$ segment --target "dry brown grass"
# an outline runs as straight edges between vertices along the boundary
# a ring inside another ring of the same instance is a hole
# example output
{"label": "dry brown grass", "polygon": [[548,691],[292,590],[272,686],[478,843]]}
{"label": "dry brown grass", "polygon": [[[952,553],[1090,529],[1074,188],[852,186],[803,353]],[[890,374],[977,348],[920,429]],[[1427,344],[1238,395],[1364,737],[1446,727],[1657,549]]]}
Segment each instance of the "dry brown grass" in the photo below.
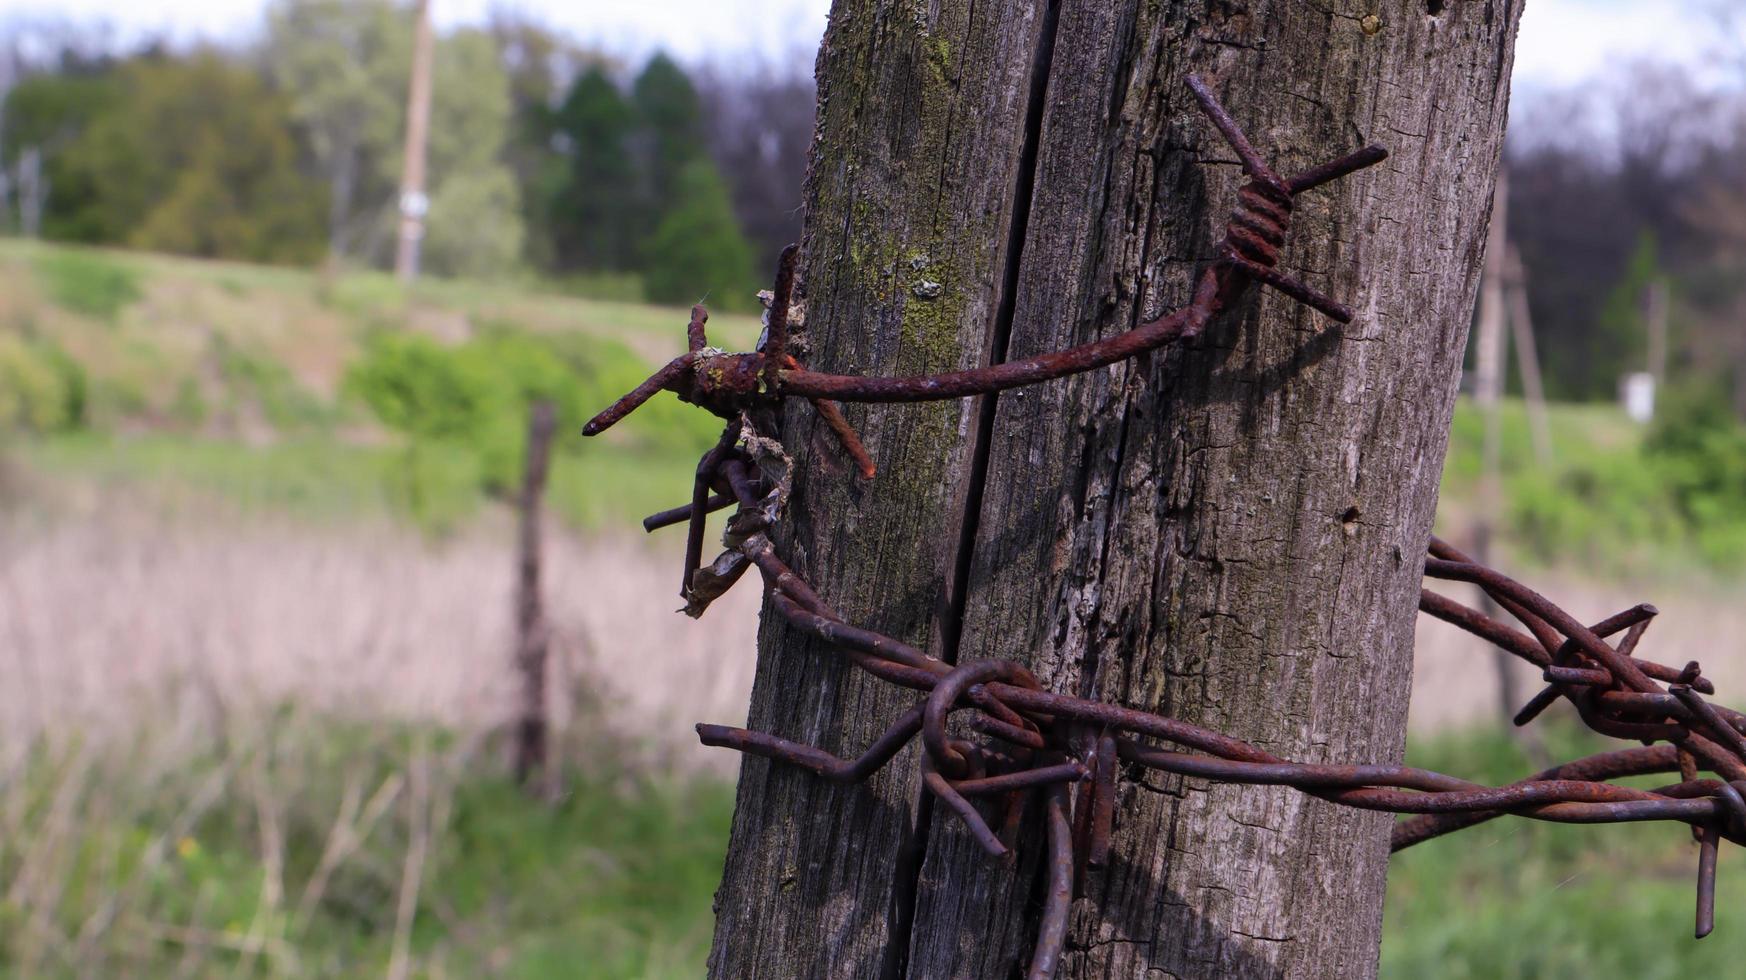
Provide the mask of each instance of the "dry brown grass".
{"label": "dry brown grass", "polygon": [[[0,677],[0,738],[16,748],[38,734],[61,738],[78,731],[122,738],[144,721],[223,730],[225,718],[291,704],[316,714],[433,721],[465,731],[486,730],[509,719],[512,694],[510,590],[512,563],[509,529],[488,522],[439,545],[386,525],[334,527],[176,515],[151,516],[107,508],[75,519],[10,523],[0,552]],[[753,663],[757,594],[747,589],[714,606],[703,626],[676,614],[674,539],[553,537],[548,542],[547,604],[558,634],[554,707],[561,725],[582,696],[681,769],[732,764],[695,746],[689,723],[743,719]]]}
{"label": "dry brown grass", "polygon": [[[1719,701],[1734,706],[1746,705],[1746,585],[1736,582],[1698,581],[1651,583],[1598,582],[1571,571],[1522,572],[1504,567],[1585,622],[1594,622],[1644,600],[1655,604],[1661,613],[1645,635],[1637,653],[1647,658],[1680,666],[1692,659],[1699,660],[1716,684]],[[1414,685],[1408,725],[1414,734],[1423,735],[1476,723],[1493,724],[1501,715],[1493,648],[1449,625],[1421,616],[1416,629]],[[1544,686],[1535,670],[1516,661],[1511,668],[1524,699]],[[1476,606],[1479,600],[1478,589],[1453,583],[1435,583],[1432,589]],[[1552,708],[1552,715],[1568,710],[1567,704]]]}
{"label": "dry brown grass", "polygon": [[[0,556],[0,677],[0,739],[15,747],[36,735],[88,731],[123,737],[142,720],[211,728],[226,715],[291,704],[318,714],[434,721],[468,731],[486,731],[510,717],[512,701],[510,591],[512,559],[507,525],[489,520],[442,544],[382,523],[336,527],[175,513],[138,513],[110,501],[73,519],[15,520],[6,526]],[[734,760],[696,747],[689,726],[697,720],[742,720],[754,665],[758,593],[746,586],[714,606],[701,624],[674,613],[678,539],[557,535],[548,542],[547,600],[559,637],[553,708],[562,724],[583,697],[609,722],[679,769],[731,772]],[[1746,592],[1737,584],[1632,585],[1597,583],[1567,572],[1530,575],[1536,587],[1590,621],[1646,598],[1663,610],[1644,642],[1644,654],[1671,663],[1700,658],[1723,692],[1746,690]],[[1496,677],[1489,649],[1451,627],[1426,618],[1419,623],[1411,726],[1425,734],[1497,716]],[[1532,671],[1518,669],[1522,689],[1535,690]],[[1475,601],[1462,587],[1445,587],[1452,596]]]}

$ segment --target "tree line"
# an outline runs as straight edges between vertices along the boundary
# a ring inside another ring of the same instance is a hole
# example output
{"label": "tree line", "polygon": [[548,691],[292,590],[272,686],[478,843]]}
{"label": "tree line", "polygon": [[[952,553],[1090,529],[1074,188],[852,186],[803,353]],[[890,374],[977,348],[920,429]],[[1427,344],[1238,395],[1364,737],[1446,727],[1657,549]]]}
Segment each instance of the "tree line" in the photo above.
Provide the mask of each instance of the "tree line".
{"label": "tree line", "polygon": [[[147,43],[125,51],[91,28],[17,23],[0,40],[0,227],[23,235],[264,262],[384,267],[391,257],[411,42],[411,10],[391,0],[272,0],[258,42],[228,49]],[[748,70],[682,65],[660,53],[636,65],[604,55],[523,14],[498,11],[482,26],[454,30],[439,39],[435,62],[426,268],[445,275],[531,274],[674,304],[747,305],[774,253],[798,235],[801,185],[815,108],[808,58]],[[1517,93],[1506,155],[1511,178],[1510,230],[1530,275],[1528,294],[1549,394],[1564,401],[1613,399],[1620,375],[1645,365],[1647,286],[1661,281],[1670,299],[1674,388],[1721,401],[1746,420],[1746,95],[1746,40],[1695,69],[1659,62],[1624,66],[1600,84]],[[1746,14],[1716,7],[1733,25],[1716,36],[1746,38]]]}
{"label": "tree line", "polygon": [[1532,320],[1550,397],[1566,400],[1613,399],[1622,373],[1646,370],[1648,326],[1646,296],[1651,283],[1661,282],[1669,299],[1669,387],[1679,400],[1719,400],[1746,421],[1746,13],[1722,12],[1733,21],[1740,46],[1731,59],[1724,50],[1700,68],[1654,61],[1625,65],[1604,79],[1565,90],[1517,94],[1505,157],[1509,174],[1509,229],[1527,269]]}
{"label": "tree line", "polygon": [[[268,263],[384,266],[391,258],[412,47],[412,11],[390,0],[273,0],[257,42],[229,47],[148,42],[124,50],[94,29],[61,24],[13,24],[0,42],[0,222],[13,234]],[[525,15],[499,11],[484,26],[459,28],[438,37],[434,63],[425,268],[442,275],[491,276],[526,272],[552,278],[639,282],[651,301],[748,304],[760,277],[753,271],[797,232],[800,186],[814,100],[807,71],[769,67],[753,72],[685,68],[663,53],[632,66],[587,47]]]}

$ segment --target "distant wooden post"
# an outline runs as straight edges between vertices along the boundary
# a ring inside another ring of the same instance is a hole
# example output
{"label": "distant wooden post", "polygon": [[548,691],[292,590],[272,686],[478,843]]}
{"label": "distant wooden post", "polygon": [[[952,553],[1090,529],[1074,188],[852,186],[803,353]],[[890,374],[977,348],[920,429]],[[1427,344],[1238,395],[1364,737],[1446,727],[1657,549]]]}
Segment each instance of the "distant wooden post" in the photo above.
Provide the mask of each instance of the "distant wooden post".
{"label": "distant wooden post", "polygon": [[[1507,222],[1507,173],[1500,169],[1495,189],[1481,281],[1476,344],[1474,397],[1484,422],[1481,471],[1477,512],[1473,530],[1475,557],[1481,562],[1490,561],[1490,545],[1495,521],[1504,501],[1501,484],[1501,401],[1508,339],[1505,333],[1505,257],[1508,247]],[[1501,650],[1494,653],[1501,712],[1504,718],[1512,719],[1520,703],[1520,691],[1515,679],[1513,658]],[[1482,596],[1482,608],[1489,614],[1497,613],[1488,596]]]}
{"label": "distant wooden post", "polygon": [[1656,394],[1660,396],[1665,384],[1668,340],[1668,313],[1667,280],[1658,276],[1648,284],[1646,291],[1646,322],[1648,330],[1647,359],[1647,369],[1654,381]]}
{"label": "distant wooden post", "polygon": [[1512,240],[1508,245],[1504,272],[1508,297],[1508,319],[1516,352],[1537,460],[1543,467],[1553,463],[1553,445],[1527,295],[1525,267],[1515,244]]}
{"label": "distant wooden post", "polygon": [[[548,723],[546,703],[549,632],[543,609],[541,586],[541,501],[549,466],[550,447],[555,429],[555,413],[550,401],[534,402],[530,415],[523,481],[518,501],[519,532],[515,610],[517,629],[516,663],[522,678],[522,694],[515,762],[516,780],[525,787],[536,773],[544,772],[548,753]],[[549,772],[545,784],[551,783]]]}

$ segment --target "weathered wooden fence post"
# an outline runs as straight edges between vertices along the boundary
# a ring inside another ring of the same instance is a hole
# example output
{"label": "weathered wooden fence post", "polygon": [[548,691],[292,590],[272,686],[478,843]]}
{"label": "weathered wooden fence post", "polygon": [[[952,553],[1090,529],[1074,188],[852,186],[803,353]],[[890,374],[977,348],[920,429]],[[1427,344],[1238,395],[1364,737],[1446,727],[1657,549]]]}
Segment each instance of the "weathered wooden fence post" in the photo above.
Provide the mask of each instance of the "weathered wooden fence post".
{"label": "weathered wooden fence post", "polygon": [[[1026,664],[1050,687],[1166,712],[1306,761],[1392,762],[1402,750],[1416,594],[1478,274],[1521,2],[1502,0],[931,1],[837,0],[818,61],[820,119],[808,187],[803,269],[813,367],[867,374],[931,372],[1026,356],[1126,330],[1150,311],[1183,305],[1196,264],[1208,260],[1241,179],[1227,148],[1192,104],[1183,76],[1202,73],[1278,170],[1288,173],[1374,140],[1393,152],[1388,162],[1301,199],[1283,264],[1359,312],[1342,330],[1286,298],[1259,291],[1191,348],[977,401],[849,408],[878,459],[879,477],[860,484],[804,408],[785,418],[798,475],[781,551],[847,619],[911,641],[946,659],[1007,658]],[[918,794],[913,750],[866,784],[841,787],[755,757],[745,759],[710,968],[714,978],[1006,977],[1023,968],[1035,930],[1038,845],[1013,868],[988,866],[957,825],[938,820]],[[1376,972],[1389,817],[1338,809],[1279,788],[1229,786],[1152,775],[1122,782],[1113,855],[1074,922],[1061,977],[1367,977]],[[750,725],[851,756],[865,746],[911,698],[854,671],[766,616]]]}
{"label": "weathered wooden fence post", "polygon": [[548,471],[551,444],[557,422],[551,402],[540,400],[531,405],[522,485],[517,503],[518,515],[517,583],[515,593],[515,619],[517,631],[516,665],[522,679],[519,721],[516,728],[515,770],[517,781],[527,787],[536,776],[540,778],[539,791],[549,789],[556,774],[545,772],[548,755],[547,669],[550,633],[544,612],[541,588],[542,548],[541,501]]}

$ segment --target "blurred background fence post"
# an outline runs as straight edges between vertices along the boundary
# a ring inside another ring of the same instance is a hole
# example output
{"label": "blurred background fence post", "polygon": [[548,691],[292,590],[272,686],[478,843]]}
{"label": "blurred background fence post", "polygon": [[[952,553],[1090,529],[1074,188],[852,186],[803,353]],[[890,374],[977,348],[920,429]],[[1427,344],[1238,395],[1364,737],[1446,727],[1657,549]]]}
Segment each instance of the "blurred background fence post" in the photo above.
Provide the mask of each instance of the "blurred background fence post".
{"label": "blurred background fence post", "polygon": [[525,468],[517,504],[519,524],[515,600],[517,640],[516,661],[521,681],[521,700],[515,751],[515,770],[517,781],[548,799],[554,797],[560,775],[548,765],[550,717],[548,702],[548,673],[550,630],[543,603],[541,578],[543,541],[541,509],[557,415],[551,401],[535,400],[529,411]]}

